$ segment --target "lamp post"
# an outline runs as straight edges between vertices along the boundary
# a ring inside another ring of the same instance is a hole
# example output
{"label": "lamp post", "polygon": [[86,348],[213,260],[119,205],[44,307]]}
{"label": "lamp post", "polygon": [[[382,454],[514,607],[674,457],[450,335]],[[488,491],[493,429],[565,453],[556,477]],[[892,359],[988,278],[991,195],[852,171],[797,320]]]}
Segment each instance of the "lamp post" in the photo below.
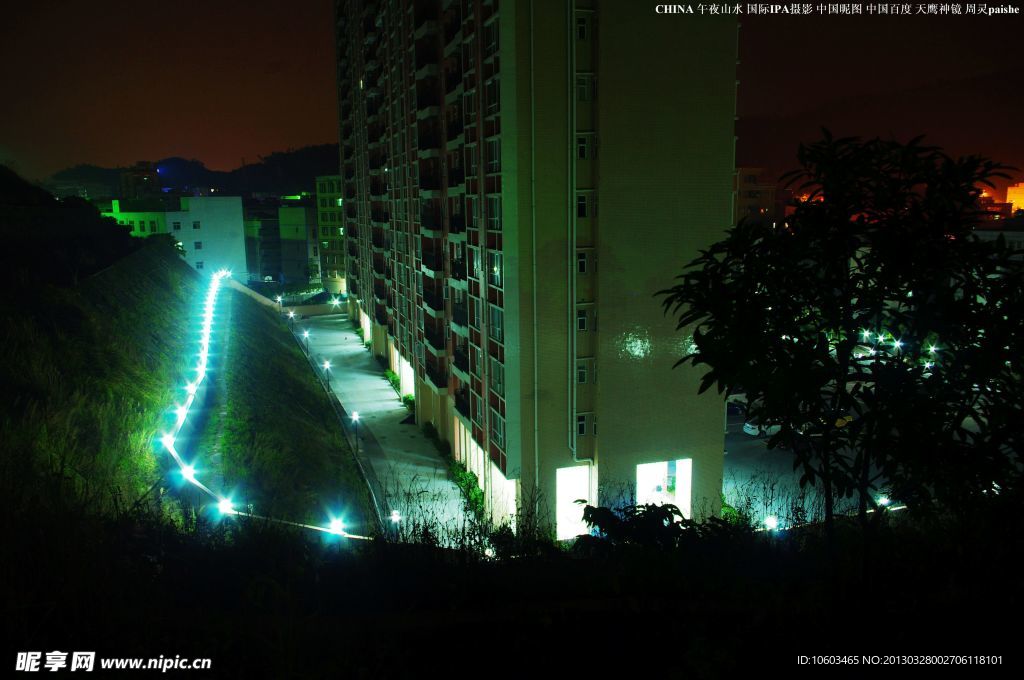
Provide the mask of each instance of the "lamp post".
{"label": "lamp post", "polygon": [[325,374],[326,384],[329,391],[330,389],[330,375],[331,363],[329,360],[325,360],[323,364],[324,374]]}
{"label": "lamp post", "polygon": [[294,327],[295,314],[294,310],[290,310],[288,313],[288,318],[292,327]]}
{"label": "lamp post", "polygon": [[357,455],[359,452],[359,432],[358,428],[359,422],[359,415],[357,411],[354,411],[351,416],[353,424],[354,430],[354,434],[356,447],[355,451]]}
{"label": "lamp post", "polygon": [[303,333],[303,337],[305,341],[305,343],[307,355],[309,354],[309,340],[310,334],[308,330],[304,330]]}
{"label": "lamp post", "polygon": [[283,301],[283,297],[281,295],[277,295],[275,299],[279,306],[279,313],[283,311],[283,307],[282,305]]}

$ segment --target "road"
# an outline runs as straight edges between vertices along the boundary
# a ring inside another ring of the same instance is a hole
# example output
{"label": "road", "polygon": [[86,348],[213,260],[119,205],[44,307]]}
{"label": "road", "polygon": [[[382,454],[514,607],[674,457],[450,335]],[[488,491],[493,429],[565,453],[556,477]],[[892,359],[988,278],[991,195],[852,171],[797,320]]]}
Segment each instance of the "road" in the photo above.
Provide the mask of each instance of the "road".
{"label": "road", "polygon": [[[309,352],[319,366],[330,360],[330,387],[348,414],[358,413],[359,457],[364,466],[368,466],[379,484],[374,484],[387,525],[405,539],[425,538],[424,529],[441,544],[458,544],[465,536],[469,523],[464,510],[461,492],[449,478],[447,467],[431,441],[426,438],[419,427],[411,422],[410,413],[400,402],[396,393],[384,376],[382,368],[365,348],[346,314],[309,317],[295,322],[294,329],[301,344],[305,345],[301,331],[309,330]],[[401,518],[398,526],[391,525],[387,518],[396,510]]]}

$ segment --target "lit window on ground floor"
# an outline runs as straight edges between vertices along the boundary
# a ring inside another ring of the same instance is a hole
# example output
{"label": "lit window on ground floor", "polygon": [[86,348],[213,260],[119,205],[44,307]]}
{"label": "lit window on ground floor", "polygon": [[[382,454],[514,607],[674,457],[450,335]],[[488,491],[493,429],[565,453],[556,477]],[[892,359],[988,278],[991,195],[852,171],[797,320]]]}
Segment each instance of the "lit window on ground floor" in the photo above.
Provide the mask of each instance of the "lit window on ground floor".
{"label": "lit window on ground floor", "polygon": [[556,469],[556,540],[564,540],[571,539],[579,535],[588,533],[588,528],[583,519],[584,504],[575,502],[582,499],[590,504],[591,474],[591,466],[586,464]]}
{"label": "lit window on ground floor", "polygon": [[653,504],[674,504],[679,508],[685,518],[691,519],[692,459],[673,460],[637,465],[637,491],[636,496],[638,505]]}

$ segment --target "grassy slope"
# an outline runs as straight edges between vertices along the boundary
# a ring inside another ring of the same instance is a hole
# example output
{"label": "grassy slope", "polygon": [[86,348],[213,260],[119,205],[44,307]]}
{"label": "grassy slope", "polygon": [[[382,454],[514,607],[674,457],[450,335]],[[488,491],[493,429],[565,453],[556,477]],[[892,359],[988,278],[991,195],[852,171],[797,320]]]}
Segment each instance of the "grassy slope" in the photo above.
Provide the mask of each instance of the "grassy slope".
{"label": "grassy slope", "polygon": [[239,499],[254,504],[256,513],[324,525],[329,512],[341,514],[354,531],[369,531],[371,513],[368,493],[330,404],[286,326],[270,311],[243,294],[226,290],[232,306],[232,324],[227,355],[226,392],[227,413],[221,424],[223,470],[228,488],[237,483]]}
{"label": "grassy slope", "polygon": [[4,301],[0,322],[3,345],[0,367],[0,439],[4,442],[0,465],[0,497],[11,515],[53,506],[107,512],[132,503],[156,480],[159,460],[154,453],[153,439],[170,421],[165,410],[179,395],[174,390],[186,380],[185,348],[191,338],[182,318],[189,318],[198,291],[198,277],[167,245],[152,243],[72,288],[37,284]]}

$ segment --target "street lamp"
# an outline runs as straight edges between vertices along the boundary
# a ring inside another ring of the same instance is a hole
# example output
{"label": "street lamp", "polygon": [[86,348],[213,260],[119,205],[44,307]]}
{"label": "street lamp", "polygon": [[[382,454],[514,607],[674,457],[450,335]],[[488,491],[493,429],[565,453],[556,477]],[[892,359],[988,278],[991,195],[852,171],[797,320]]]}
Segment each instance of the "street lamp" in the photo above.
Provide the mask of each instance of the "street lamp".
{"label": "street lamp", "polygon": [[303,337],[305,340],[306,349],[307,355],[309,352],[309,340],[310,334],[308,330],[304,330],[303,333]]}
{"label": "street lamp", "polygon": [[396,539],[398,538],[398,534],[399,522],[402,520],[400,512],[396,510],[392,510],[390,518],[392,525],[393,531]]}
{"label": "street lamp", "polygon": [[292,326],[294,326],[295,313],[293,309],[288,312],[288,317]]}
{"label": "street lamp", "polygon": [[282,310],[282,305],[283,299],[281,295],[277,295],[275,299],[279,306],[279,312],[283,311]]}
{"label": "street lamp", "polygon": [[330,389],[330,375],[331,363],[329,360],[325,360],[323,364],[324,374],[325,374],[326,382],[328,390]]}
{"label": "street lamp", "polygon": [[359,419],[359,415],[357,411],[353,411],[351,418],[353,423],[356,448],[356,454],[360,453],[359,452],[359,438],[358,429]]}

